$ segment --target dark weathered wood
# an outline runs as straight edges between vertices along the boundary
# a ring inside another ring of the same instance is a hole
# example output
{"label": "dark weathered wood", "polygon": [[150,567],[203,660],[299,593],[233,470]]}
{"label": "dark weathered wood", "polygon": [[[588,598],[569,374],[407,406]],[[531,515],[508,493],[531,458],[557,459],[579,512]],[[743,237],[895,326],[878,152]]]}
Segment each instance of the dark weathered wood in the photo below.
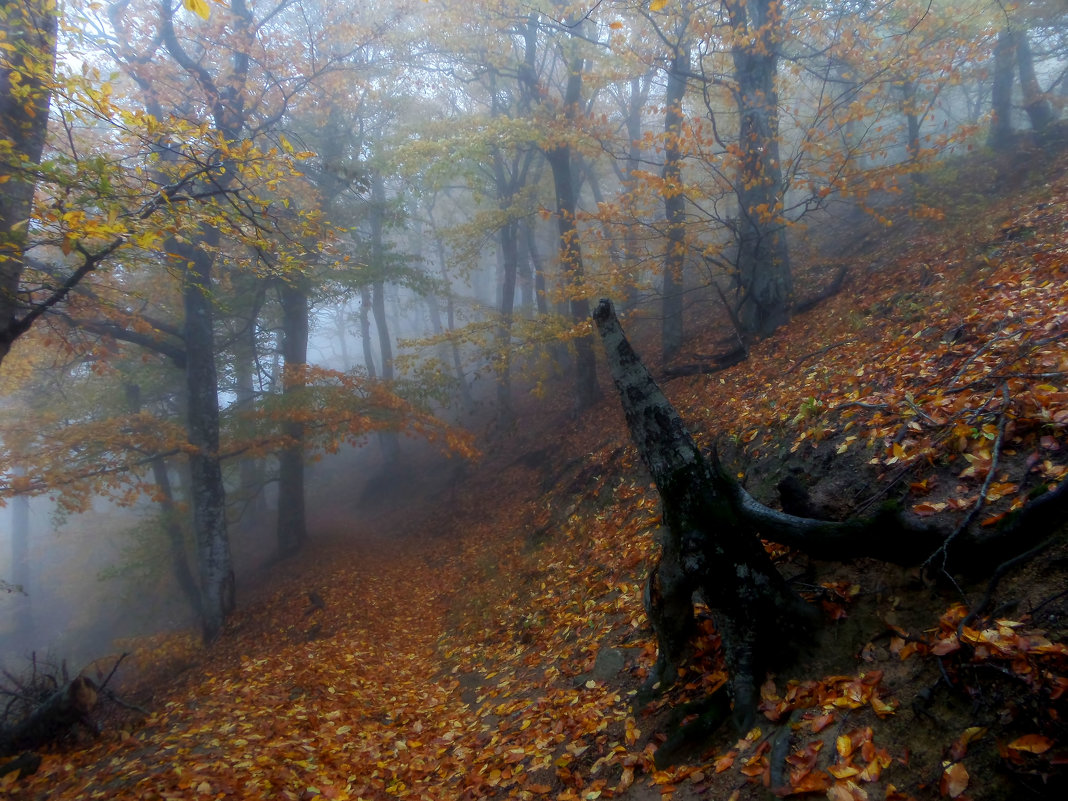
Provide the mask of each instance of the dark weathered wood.
{"label": "dark weathered wood", "polygon": [[758,688],[767,667],[787,652],[789,639],[810,630],[816,614],[788,586],[771,561],[755,532],[736,511],[732,488],[703,456],[681,419],[627,341],[609,301],[603,299],[593,314],[634,442],[659,491],[667,533],[658,566],[653,573],[647,595],[660,650],[651,681],[672,682],[692,625],[692,596],[698,591],[715,615],[728,668],[735,723],[744,731],[754,722],[759,695]]}
{"label": "dark weathered wood", "polygon": [[35,773],[38,769],[42,760],[39,754],[27,751],[22,753],[17,757],[7,762],[0,765],[0,777],[19,770],[19,778]]}
{"label": "dark weathered wood", "polygon": [[83,676],[79,676],[59,689],[35,707],[30,714],[10,728],[0,732],[0,755],[11,755],[27,750],[33,750],[52,743],[69,733],[74,726],[80,724],[97,734],[97,727],[89,716],[98,701],[98,689],[93,681]]}

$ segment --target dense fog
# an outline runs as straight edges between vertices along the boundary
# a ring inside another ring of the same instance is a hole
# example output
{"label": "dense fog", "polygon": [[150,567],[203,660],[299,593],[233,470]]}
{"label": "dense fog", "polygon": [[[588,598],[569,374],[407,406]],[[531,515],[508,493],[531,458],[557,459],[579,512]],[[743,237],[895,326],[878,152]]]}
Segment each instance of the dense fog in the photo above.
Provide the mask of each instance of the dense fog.
{"label": "dense fog", "polygon": [[[665,366],[686,353],[688,332],[710,320],[726,321],[741,349],[783,326],[811,288],[793,270],[811,267],[816,247],[865,222],[946,215],[925,189],[923,171],[952,172],[967,154],[1062,138],[1068,50],[1064,4],[989,2],[648,2],[642,3],[230,2],[124,0],[105,4],[70,3],[53,34],[42,2],[29,3],[25,25],[38,35],[38,70],[7,60],[5,76],[22,69],[23,95],[4,82],[14,122],[3,128],[0,175],[25,206],[5,215],[0,493],[8,506],[0,513],[0,654],[8,666],[35,652],[78,663],[123,649],[120,640],[164,629],[197,626],[211,642],[254,576],[313,541],[318,518],[359,517],[461,480],[471,434],[512,432],[544,400],[586,409],[598,394],[589,305],[609,296],[660,349],[651,359]],[[432,478],[414,484],[412,463],[428,459]]]}

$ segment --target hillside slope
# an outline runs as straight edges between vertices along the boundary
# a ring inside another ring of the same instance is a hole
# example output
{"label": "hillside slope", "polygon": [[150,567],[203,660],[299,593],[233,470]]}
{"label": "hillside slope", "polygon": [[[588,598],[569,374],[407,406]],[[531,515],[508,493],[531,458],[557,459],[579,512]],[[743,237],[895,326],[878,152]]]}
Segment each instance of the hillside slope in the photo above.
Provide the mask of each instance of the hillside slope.
{"label": "hillside slope", "polygon": [[[533,418],[509,439],[487,444],[487,455],[458,486],[372,522],[336,502],[317,522],[319,545],[272,577],[262,598],[240,610],[219,646],[203,653],[188,639],[167,636],[136,644],[142,669],[176,673],[151,698],[150,715],[68,751],[48,754],[36,776],[0,783],[10,796],[31,799],[308,798],[766,798],[768,791],[851,799],[1064,797],[1068,681],[1068,548],[1062,536],[1047,543],[1040,558],[1005,570],[986,615],[965,619],[986,591],[990,576],[908,570],[872,562],[820,563],[774,547],[782,569],[826,614],[826,629],[789,675],[776,676],[763,688],[764,721],[744,738],[727,729],[685,742],[669,740],[677,765],[659,770],[652,757],[723,680],[713,622],[705,617],[691,664],[676,688],[638,708],[633,700],[656,655],[642,608],[642,582],[656,548],[657,500],[628,442],[619,406],[608,390],[600,408],[579,420]],[[847,288],[752,350],[749,361],[722,372],[664,381],[665,390],[704,445],[716,441],[761,500],[777,503],[775,485],[790,476],[819,513],[843,518],[888,497],[952,530],[963,522],[995,522],[1039,487],[1068,473],[1068,236],[1068,162],[1058,161],[1037,181],[994,201],[969,188],[1017,178],[1019,167],[975,160],[946,170],[923,191],[932,206],[942,197],[967,202],[941,220],[908,220],[834,251],[850,260]],[[723,331],[712,326],[691,345],[695,353],[714,352]],[[802,282],[823,283],[839,266],[825,257]],[[324,609],[309,608],[307,593],[322,597]]]}

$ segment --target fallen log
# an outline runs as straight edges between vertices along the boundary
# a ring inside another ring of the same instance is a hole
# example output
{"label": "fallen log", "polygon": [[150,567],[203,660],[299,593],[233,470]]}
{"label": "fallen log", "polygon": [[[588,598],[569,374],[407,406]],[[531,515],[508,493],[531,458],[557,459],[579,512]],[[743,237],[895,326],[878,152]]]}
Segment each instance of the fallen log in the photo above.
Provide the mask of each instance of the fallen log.
{"label": "fallen log", "polygon": [[0,756],[8,756],[24,751],[36,749],[54,742],[67,734],[77,725],[83,726],[95,734],[99,733],[98,728],[90,716],[98,700],[98,688],[92,680],[84,676],[78,676],[48,696],[25,717],[10,727],[0,731]]}

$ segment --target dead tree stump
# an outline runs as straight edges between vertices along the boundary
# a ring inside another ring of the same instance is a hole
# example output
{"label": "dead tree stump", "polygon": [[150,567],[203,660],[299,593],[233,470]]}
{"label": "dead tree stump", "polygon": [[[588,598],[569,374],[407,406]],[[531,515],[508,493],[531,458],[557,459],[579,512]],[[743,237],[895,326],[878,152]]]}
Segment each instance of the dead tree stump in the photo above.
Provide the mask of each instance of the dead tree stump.
{"label": "dead tree stump", "polygon": [[713,611],[730,679],[728,686],[736,725],[744,732],[754,723],[764,672],[786,652],[785,643],[812,630],[817,614],[793,592],[775,568],[754,529],[737,513],[734,491],[721,471],[705,459],[679,416],[629,344],[609,301],[602,299],[593,316],[604,345],[612,376],[619,393],[631,436],[659,491],[667,534],[660,559],[651,576],[647,594],[650,618],[658,639],[659,653],[650,681],[665,686],[673,681],[693,629],[693,599],[696,592]]}

